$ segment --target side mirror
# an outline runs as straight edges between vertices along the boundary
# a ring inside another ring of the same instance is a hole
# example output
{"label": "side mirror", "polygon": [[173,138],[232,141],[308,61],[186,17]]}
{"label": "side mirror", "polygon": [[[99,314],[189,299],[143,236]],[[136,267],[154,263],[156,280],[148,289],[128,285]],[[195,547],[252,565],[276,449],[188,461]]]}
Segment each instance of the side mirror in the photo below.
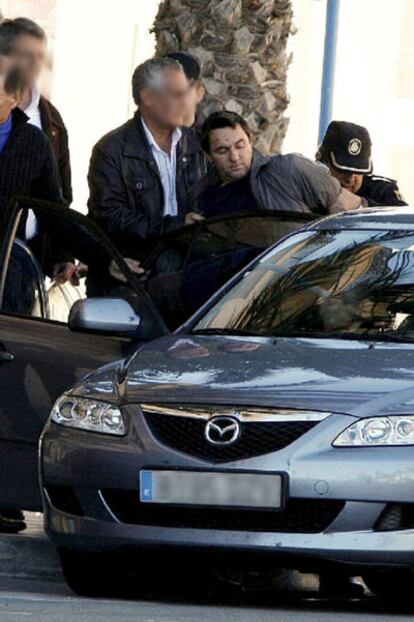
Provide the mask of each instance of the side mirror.
{"label": "side mirror", "polygon": [[128,301],[120,298],[101,298],[97,297],[75,301],[71,309],[68,322],[70,330],[80,332],[87,332],[102,333],[110,335],[119,335],[132,336],[136,335],[142,319],[136,313]]}

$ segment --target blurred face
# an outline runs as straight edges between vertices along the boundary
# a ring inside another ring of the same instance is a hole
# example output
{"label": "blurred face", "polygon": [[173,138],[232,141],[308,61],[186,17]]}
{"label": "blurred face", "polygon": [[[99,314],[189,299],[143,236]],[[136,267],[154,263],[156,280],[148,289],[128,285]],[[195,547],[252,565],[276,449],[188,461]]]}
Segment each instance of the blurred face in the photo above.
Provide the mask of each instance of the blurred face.
{"label": "blurred face", "polygon": [[42,40],[30,35],[19,35],[16,39],[13,45],[13,48],[9,56],[14,61],[23,68],[26,73],[31,84],[35,83],[44,67],[46,60],[46,54],[47,50],[46,45],[46,41]]}
{"label": "blurred face", "polygon": [[329,166],[331,174],[334,177],[340,182],[341,186],[351,192],[356,193],[360,190],[363,180],[363,175],[350,172],[342,171],[332,166]]}
{"label": "blurred face", "polygon": [[185,115],[188,104],[189,90],[189,83],[183,71],[172,69],[163,70],[162,83],[158,89],[143,89],[140,94],[140,109],[143,114],[154,121],[161,127],[168,129],[172,129],[183,125]]}
{"label": "blurred face", "polygon": [[210,134],[210,152],[209,157],[215,165],[220,176],[223,182],[228,183],[244,178],[249,173],[251,165],[253,153],[253,147],[252,142],[241,126],[237,125],[235,128],[229,127],[212,130]]}
{"label": "blurred face", "polygon": [[9,116],[12,110],[18,106],[21,99],[19,95],[15,94],[11,95],[5,91],[4,85],[6,78],[5,74],[0,72],[0,123],[5,122]]}
{"label": "blurred face", "polygon": [[195,81],[190,83],[189,84],[188,94],[186,102],[186,107],[184,119],[184,125],[190,126],[194,123],[196,116],[198,107],[202,101],[205,94],[205,90],[203,86],[199,81]]}

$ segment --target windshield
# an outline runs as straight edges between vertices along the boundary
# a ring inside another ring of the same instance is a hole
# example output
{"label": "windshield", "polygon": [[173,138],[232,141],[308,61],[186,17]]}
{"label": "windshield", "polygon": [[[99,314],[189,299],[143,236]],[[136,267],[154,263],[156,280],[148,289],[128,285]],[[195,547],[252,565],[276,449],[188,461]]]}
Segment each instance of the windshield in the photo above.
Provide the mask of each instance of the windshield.
{"label": "windshield", "polygon": [[194,331],[241,333],[263,335],[341,336],[396,339],[401,336],[408,340],[414,338],[414,233],[404,231],[343,231],[306,231],[294,235],[277,247],[245,274],[237,284],[215,304],[195,327]]}

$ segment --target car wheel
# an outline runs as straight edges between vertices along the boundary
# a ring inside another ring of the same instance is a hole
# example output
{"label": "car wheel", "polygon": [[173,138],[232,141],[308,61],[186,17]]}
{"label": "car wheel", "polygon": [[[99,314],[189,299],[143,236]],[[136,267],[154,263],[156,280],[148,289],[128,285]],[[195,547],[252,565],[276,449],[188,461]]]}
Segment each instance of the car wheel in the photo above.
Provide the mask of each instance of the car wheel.
{"label": "car wheel", "polygon": [[108,554],[79,552],[66,549],[60,549],[59,554],[62,569],[65,579],[72,591],[81,596],[94,597],[98,596],[113,597],[123,597],[130,596],[135,584],[134,577],[126,561],[122,557]]}
{"label": "car wheel", "polygon": [[412,592],[414,585],[414,573],[410,570],[401,569],[399,570],[383,570],[373,571],[363,575],[363,579],[366,585],[373,594],[382,600],[392,601],[398,599],[399,601],[412,599]]}

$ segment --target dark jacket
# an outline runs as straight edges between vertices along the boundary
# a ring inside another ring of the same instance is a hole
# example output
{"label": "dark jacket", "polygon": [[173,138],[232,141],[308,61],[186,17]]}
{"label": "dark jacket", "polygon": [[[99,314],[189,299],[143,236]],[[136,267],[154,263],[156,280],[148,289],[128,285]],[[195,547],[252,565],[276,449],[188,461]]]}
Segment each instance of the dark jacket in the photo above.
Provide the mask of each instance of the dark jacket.
{"label": "dark jacket", "polygon": [[177,179],[176,183],[178,210],[178,216],[173,218],[163,216],[164,199],[162,186],[157,165],[145,136],[139,112],[133,118],[101,139],[93,149],[88,176],[90,195],[88,204],[89,214],[105,231],[125,256],[144,258],[163,233],[184,223],[185,214],[189,211],[188,190],[206,173],[206,161],[201,149],[200,142],[196,132],[190,128],[182,128],[182,136],[177,147]]}
{"label": "dark jacket", "polygon": [[[52,152],[49,140],[42,130],[27,123],[28,117],[17,107],[12,113],[13,121],[12,132],[0,156],[0,219],[4,216],[5,209],[13,196],[18,195],[47,200],[54,202],[62,202],[62,195],[58,170],[56,164],[55,158]],[[25,217],[19,224],[18,236],[25,240]],[[43,263],[42,250],[38,244],[35,251],[39,261]],[[55,261],[55,254],[53,250],[53,257]]]}
{"label": "dark jacket", "polygon": [[63,196],[68,205],[72,204],[73,198],[71,180],[71,173],[68,134],[62,118],[60,114],[53,104],[42,96],[40,96],[39,106],[42,128],[48,137],[57,162],[60,177]]}
{"label": "dark jacket", "polygon": [[[311,212],[323,214],[327,214],[334,210],[341,191],[340,183],[332,177],[326,167],[297,154],[265,156],[255,149],[249,176],[251,189],[255,200],[259,209],[266,210],[297,212]],[[211,184],[217,183],[218,175],[216,169],[211,169],[208,175],[191,190],[192,209],[197,210],[199,197]]]}
{"label": "dark jacket", "polygon": [[18,195],[58,202],[62,202],[62,195],[60,181],[55,159],[51,149],[49,140],[45,134],[36,127],[27,123],[28,117],[17,107],[12,113],[13,125],[11,134],[0,156],[0,214],[2,214],[13,196]]}
{"label": "dark jacket", "polygon": [[407,204],[404,200],[401,194],[396,181],[392,179],[387,178],[374,175],[368,175],[364,177],[360,190],[356,193],[360,196],[368,201],[368,206],[406,206]]}

